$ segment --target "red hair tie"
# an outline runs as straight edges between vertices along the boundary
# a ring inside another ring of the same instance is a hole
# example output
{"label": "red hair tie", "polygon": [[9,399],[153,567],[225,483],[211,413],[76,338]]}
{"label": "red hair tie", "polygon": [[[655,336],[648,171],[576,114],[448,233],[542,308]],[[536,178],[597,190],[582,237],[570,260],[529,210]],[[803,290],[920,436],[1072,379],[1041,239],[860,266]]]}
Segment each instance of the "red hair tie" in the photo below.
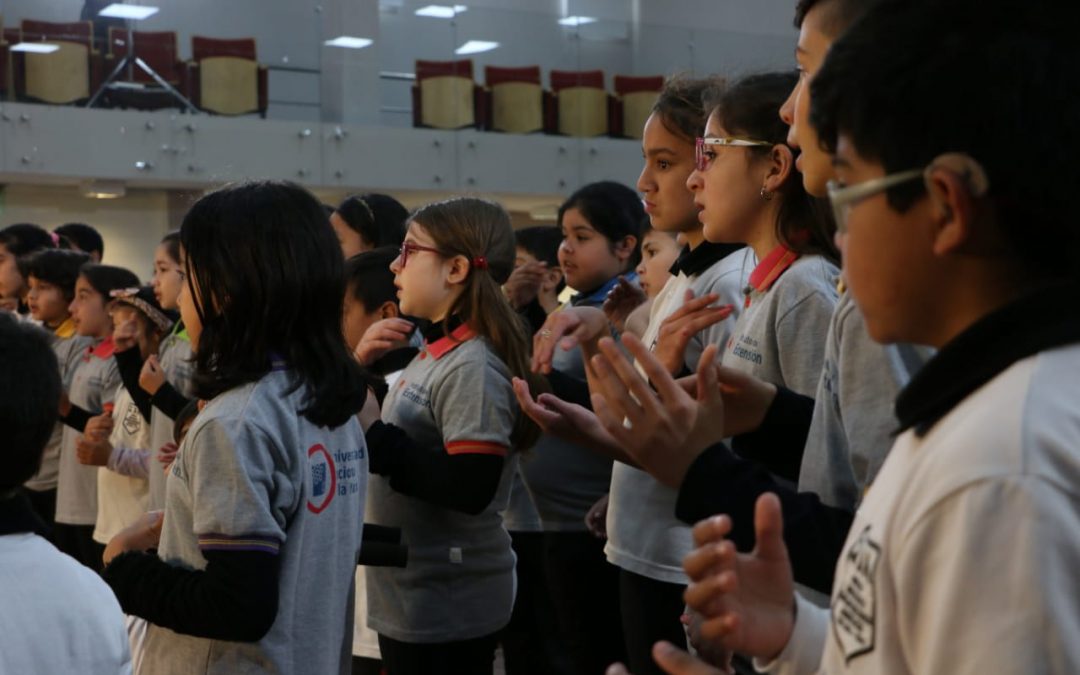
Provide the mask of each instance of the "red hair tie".
{"label": "red hair tie", "polygon": [[472,260],[472,264],[474,268],[480,270],[484,270],[488,269],[488,263],[486,257],[482,256],[478,256]]}

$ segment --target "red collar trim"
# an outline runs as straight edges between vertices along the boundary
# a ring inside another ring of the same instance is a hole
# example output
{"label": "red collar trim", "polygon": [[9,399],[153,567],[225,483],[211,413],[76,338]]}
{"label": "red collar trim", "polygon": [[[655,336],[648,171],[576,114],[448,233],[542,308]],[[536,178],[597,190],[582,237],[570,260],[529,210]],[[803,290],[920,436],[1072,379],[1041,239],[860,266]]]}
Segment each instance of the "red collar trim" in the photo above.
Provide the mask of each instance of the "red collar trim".
{"label": "red collar trim", "polygon": [[424,349],[424,353],[430,354],[434,358],[438,360],[461,344],[475,337],[476,333],[466,324],[462,324],[452,331],[449,336],[445,336],[431,343],[425,342]]}
{"label": "red collar trim", "polygon": [[92,355],[102,359],[107,359],[113,356],[116,348],[111,335],[96,346],[90,349],[89,351]]}
{"label": "red collar trim", "polygon": [[791,250],[781,243],[769,253],[755,268],[749,278],[749,283],[752,288],[760,292],[767,292],[778,279],[801,255]]}

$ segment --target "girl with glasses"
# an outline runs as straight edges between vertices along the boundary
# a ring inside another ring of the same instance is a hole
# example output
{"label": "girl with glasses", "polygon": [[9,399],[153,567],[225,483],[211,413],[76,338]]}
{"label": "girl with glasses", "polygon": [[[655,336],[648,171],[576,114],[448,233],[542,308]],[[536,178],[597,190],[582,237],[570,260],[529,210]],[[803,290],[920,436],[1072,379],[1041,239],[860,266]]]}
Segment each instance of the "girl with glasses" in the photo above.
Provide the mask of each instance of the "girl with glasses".
{"label": "girl with glasses", "polygon": [[788,127],[777,114],[795,83],[797,75],[776,73],[750,76],[729,87],[718,97],[705,125],[705,137],[698,140],[697,166],[686,184],[694,194],[708,241],[741,242],[753,250],[757,261],[744,291],[743,310],[723,351],[722,364],[751,374],[762,380],[806,396],[814,396],[822,367],[826,332],[837,299],[838,255],[832,241],[832,228],[823,212],[806,192],[794,165],[794,156],[786,141]]}
{"label": "girl with glasses", "polygon": [[432,321],[422,351],[409,363],[385,399],[381,416],[363,415],[371,453],[372,482],[367,516],[370,523],[400,528],[410,553],[406,568],[368,568],[369,625],[377,632],[386,673],[397,675],[446,672],[491,673],[498,633],[509,621],[514,598],[514,558],[500,512],[505,510],[516,465],[514,453],[531,447],[539,432],[514,404],[510,378],[528,376],[528,344],[526,328],[500,290],[515,262],[515,242],[508,214],[496,204],[473,198],[459,198],[429,205],[412,214],[400,254],[391,265],[403,314]]}

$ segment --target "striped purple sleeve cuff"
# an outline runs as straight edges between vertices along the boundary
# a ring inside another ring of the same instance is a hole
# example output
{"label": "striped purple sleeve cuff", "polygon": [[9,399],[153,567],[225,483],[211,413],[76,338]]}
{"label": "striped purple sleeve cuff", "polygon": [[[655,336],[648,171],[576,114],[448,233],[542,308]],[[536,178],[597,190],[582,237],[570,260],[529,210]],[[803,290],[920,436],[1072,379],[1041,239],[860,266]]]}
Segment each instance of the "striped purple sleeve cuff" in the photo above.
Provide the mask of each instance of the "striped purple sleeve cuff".
{"label": "striped purple sleeve cuff", "polygon": [[280,548],[280,543],[277,539],[252,535],[229,535],[214,533],[208,533],[198,537],[198,544],[201,551],[252,551],[268,553],[278,555]]}

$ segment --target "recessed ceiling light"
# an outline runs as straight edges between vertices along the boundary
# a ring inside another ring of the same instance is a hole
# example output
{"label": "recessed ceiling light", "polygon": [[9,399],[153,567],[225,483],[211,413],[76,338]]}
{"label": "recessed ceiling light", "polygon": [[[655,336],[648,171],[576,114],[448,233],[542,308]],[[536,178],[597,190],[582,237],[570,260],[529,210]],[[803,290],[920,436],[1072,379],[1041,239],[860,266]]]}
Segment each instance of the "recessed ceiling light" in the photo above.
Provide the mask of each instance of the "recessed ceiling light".
{"label": "recessed ceiling light", "polygon": [[159,11],[159,7],[130,5],[119,3],[115,3],[107,6],[99,12],[99,16],[105,17],[135,20],[143,20],[155,14]]}
{"label": "recessed ceiling light", "polygon": [[489,41],[470,40],[455,50],[455,54],[462,55],[474,54],[489,51],[499,47],[501,43]]}
{"label": "recessed ceiling light", "polygon": [[59,46],[54,44],[44,43],[22,42],[14,45],[10,48],[10,51],[32,53],[47,54],[59,50]]}
{"label": "recessed ceiling light", "polygon": [[415,15],[436,18],[450,19],[467,10],[467,6],[461,5],[446,6],[442,5],[430,5],[417,9],[414,13]]}
{"label": "recessed ceiling light", "polygon": [[570,16],[558,20],[558,24],[565,26],[579,26],[596,22],[596,18],[584,16]]}
{"label": "recessed ceiling light", "polygon": [[324,42],[325,46],[359,49],[369,46],[373,43],[372,39],[347,36],[341,36]]}

